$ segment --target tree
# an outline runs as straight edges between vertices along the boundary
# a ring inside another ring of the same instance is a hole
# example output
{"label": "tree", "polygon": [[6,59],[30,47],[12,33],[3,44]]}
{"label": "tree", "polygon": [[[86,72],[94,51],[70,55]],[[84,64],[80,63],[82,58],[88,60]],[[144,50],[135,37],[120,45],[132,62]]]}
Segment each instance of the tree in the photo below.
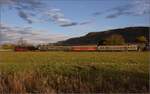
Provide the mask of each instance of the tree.
{"label": "tree", "polygon": [[123,36],[122,36],[118,34],[113,34],[115,35],[112,35],[105,39],[105,40],[103,44],[108,45],[121,45],[125,44],[125,40],[124,40]]}
{"label": "tree", "polygon": [[144,50],[146,46],[147,40],[144,36],[140,36],[136,38],[136,41],[138,44],[139,49]]}
{"label": "tree", "polygon": [[4,44],[0,47],[3,49],[14,49],[15,45],[7,43],[8,44]]}
{"label": "tree", "polygon": [[144,36],[140,36],[136,38],[136,42],[141,43],[146,43],[147,41],[147,40]]}
{"label": "tree", "polygon": [[17,43],[19,47],[20,46],[27,46],[27,41],[26,41],[22,38],[20,38]]}
{"label": "tree", "polygon": [[97,46],[104,45],[105,40],[100,40],[99,42],[98,40]]}

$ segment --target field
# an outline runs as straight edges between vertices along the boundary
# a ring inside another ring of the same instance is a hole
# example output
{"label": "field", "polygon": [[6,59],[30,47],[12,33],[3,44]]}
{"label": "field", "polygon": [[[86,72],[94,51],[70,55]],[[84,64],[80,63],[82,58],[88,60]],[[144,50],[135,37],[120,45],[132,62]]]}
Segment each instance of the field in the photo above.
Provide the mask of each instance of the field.
{"label": "field", "polygon": [[61,93],[128,93],[134,93],[149,92],[149,52],[0,52],[0,93],[46,93],[50,94]]}

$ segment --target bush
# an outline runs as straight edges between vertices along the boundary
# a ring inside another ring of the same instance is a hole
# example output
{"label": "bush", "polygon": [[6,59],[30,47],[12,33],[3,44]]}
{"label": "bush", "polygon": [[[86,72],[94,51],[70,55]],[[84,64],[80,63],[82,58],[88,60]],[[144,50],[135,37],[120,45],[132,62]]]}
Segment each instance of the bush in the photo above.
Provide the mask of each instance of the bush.
{"label": "bush", "polygon": [[11,44],[4,44],[0,47],[3,49],[14,49],[15,45]]}
{"label": "bush", "polygon": [[146,43],[147,41],[147,40],[144,36],[140,36],[136,38],[136,42],[141,43]]}

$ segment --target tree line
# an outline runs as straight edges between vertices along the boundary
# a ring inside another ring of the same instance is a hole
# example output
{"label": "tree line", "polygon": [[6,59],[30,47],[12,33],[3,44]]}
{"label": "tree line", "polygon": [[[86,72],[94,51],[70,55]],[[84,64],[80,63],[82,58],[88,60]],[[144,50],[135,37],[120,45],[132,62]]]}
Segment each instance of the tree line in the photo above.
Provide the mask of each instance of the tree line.
{"label": "tree line", "polygon": [[[107,38],[102,40],[98,42],[98,45],[122,45],[126,44],[125,40],[123,36],[118,34],[114,34],[107,37]],[[136,44],[137,43],[140,44],[144,44],[148,42],[146,38],[144,36],[140,36],[138,37],[134,40]]]}

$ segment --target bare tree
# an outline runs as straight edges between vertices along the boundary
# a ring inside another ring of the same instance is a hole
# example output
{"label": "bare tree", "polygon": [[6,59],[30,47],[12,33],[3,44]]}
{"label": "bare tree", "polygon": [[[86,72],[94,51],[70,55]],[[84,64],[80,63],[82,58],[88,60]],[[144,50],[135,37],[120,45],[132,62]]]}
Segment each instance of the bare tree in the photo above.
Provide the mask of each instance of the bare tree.
{"label": "bare tree", "polygon": [[17,46],[27,46],[27,41],[22,38],[19,39],[17,44],[19,45]]}

